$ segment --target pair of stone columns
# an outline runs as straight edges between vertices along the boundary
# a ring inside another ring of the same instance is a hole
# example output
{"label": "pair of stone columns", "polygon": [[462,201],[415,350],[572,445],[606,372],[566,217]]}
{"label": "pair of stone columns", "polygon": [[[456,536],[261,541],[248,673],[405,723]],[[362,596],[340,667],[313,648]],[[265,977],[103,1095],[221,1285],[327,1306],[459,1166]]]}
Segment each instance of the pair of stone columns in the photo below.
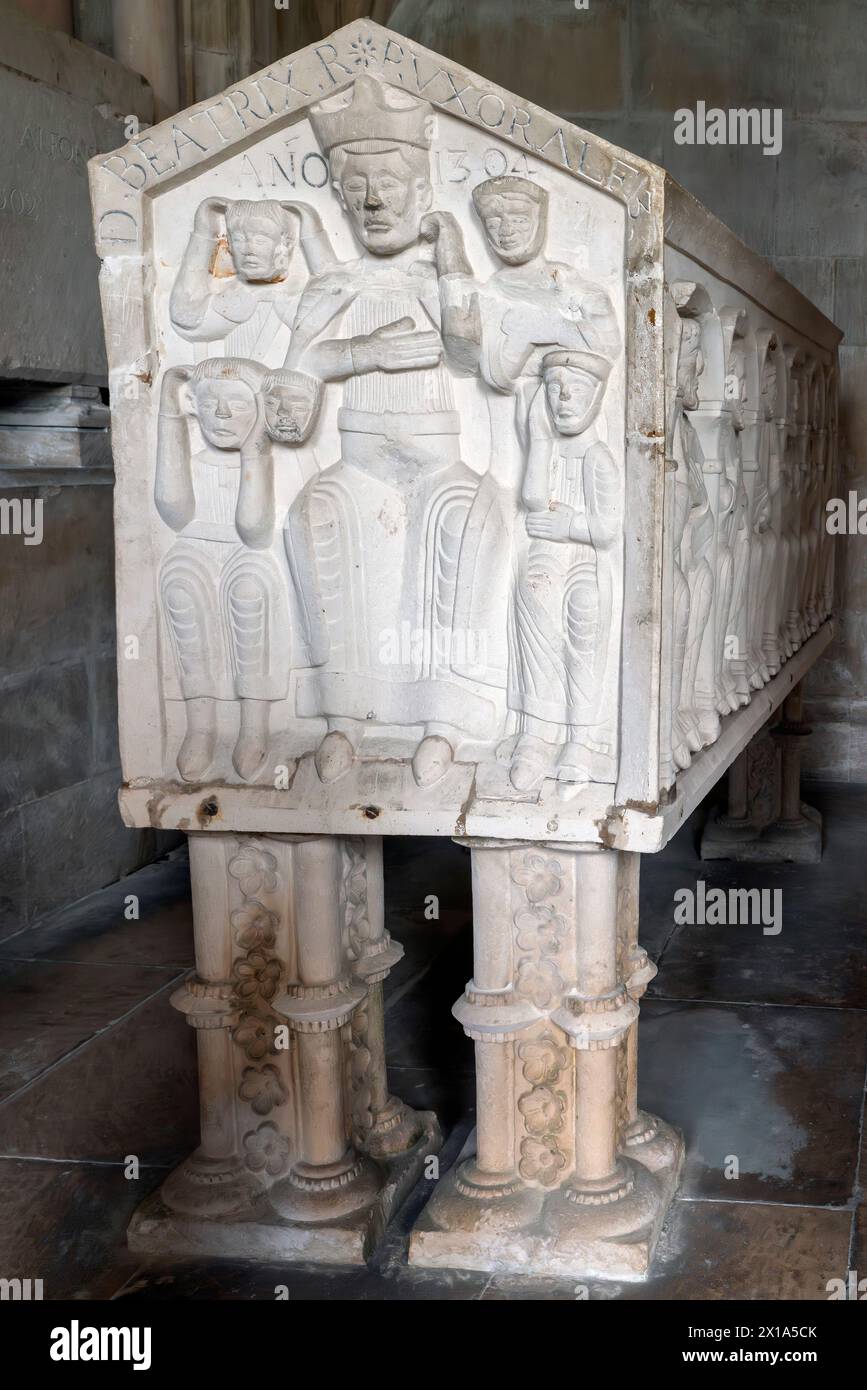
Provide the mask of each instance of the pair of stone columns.
{"label": "pair of stone columns", "polygon": [[[381,838],[200,833],[190,835],[197,966],[173,1000],[197,1032],[201,1106],[201,1146],[136,1214],[129,1237],[135,1248],[358,1262],[366,1257],[396,1207],[422,1173],[435,1177],[439,1132],[433,1115],[414,1113],[387,1092],[382,982],[402,952],[385,931]],[[655,971],[637,941],[639,855],[597,847],[468,840],[472,861],[475,973],[453,1011],[476,1046],[477,1151],[440,1179],[412,1234],[410,1260],[421,1265],[640,1276],[645,1270],[679,1170],[682,1144],[672,1130],[637,1110],[637,1003]]]}
{"label": "pair of stone columns", "polygon": [[701,852],[703,860],[724,859],[740,862],[784,862],[819,863],[822,856],[822,819],[820,813],[801,801],[801,757],[804,740],[811,730],[803,721],[803,693],[800,681],[784,700],[780,722],[768,726],[766,738],[748,743],[729,768],[726,811],[710,815],[702,837]]}

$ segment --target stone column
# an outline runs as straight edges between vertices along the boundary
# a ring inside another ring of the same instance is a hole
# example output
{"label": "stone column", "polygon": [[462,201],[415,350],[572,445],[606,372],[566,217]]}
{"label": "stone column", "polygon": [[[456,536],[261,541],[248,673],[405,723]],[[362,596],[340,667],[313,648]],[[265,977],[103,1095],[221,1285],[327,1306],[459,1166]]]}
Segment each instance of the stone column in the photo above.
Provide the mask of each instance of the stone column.
{"label": "stone column", "polygon": [[472,858],[474,974],[453,1012],[475,1046],[477,1102],[476,1154],[461,1165],[456,1177],[457,1192],[472,1204],[461,1213],[465,1228],[488,1221],[486,1206],[494,1201],[500,1223],[519,1226],[535,1215],[540,1203],[526,1189],[517,1172],[516,1128],[514,1104],[516,1040],[538,1019],[538,1012],[530,1001],[520,999],[515,992],[512,929],[504,909],[510,893],[510,851],[495,843],[469,840]]}
{"label": "stone column", "polygon": [[232,836],[193,834],[189,836],[190,871],[194,913],[196,972],[172,996],[171,1001],[197,1032],[200,1126],[200,1147],[168,1177],[161,1191],[166,1206],[185,1215],[212,1218],[234,1216],[248,1209],[261,1190],[260,1182],[245,1167],[237,1119],[232,1032],[241,1017],[232,977],[233,955],[226,864],[226,843]]}
{"label": "stone column", "polygon": [[474,977],[453,1011],[476,1046],[477,1108],[476,1153],[445,1177],[413,1230],[409,1260],[421,1265],[511,1269],[531,1273],[635,1275],[644,1272],[681,1164],[682,1143],[669,1127],[638,1113],[634,1098],[636,1063],[623,1065],[638,1013],[637,1000],[655,971],[637,944],[637,857],[594,846],[473,841]]}
{"label": "stone column", "polygon": [[373,1157],[388,1158],[408,1151],[419,1141],[425,1126],[413,1110],[388,1092],[383,984],[393,966],[403,957],[403,949],[385,929],[383,857],[382,837],[345,838],[342,842],[343,866],[343,917],[354,976],[366,985],[367,993],[352,1018],[352,1113],[356,1143]]}
{"label": "stone column", "polygon": [[618,975],[617,942],[617,899],[619,855],[607,850],[586,850],[576,855],[576,920],[574,938],[574,986],[554,1016],[576,1051],[575,1170],[565,1190],[569,1199],[579,1204],[596,1205],[617,1201],[632,1191],[633,1181],[630,1169],[617,1155],[617,1053],[639,1011]]}
{"label": "stone column", "polygon": [[177,32],[178,20],[175,0],[152,0],[145,6],[138,0],[113,0],[113,57],[132,71],[140,73],[153,88],[155,121],[160,121],[178,111],[180,105]]}
{"label": "stone column", "polygon": [[271,1203],[280,1215],[294,1221],[326,1221],[363,1208],[374,1201],[381,1179],[373,1165],[355,1150],[350,1133],[346,1056],[347,1040],[344,1030],[367,993],[365,985],[351,978],[342,940],[340,842],[335,836],[302,840],[294,846],[293,906],[297,978],[275,1002],[275,1010],[287,1020],[296,1040],[299,1126],[298,1149],[288,1173],[270,1192]]}
{"label": "stone column", "polygon": [[275,1258],[328,1263],[361,1263],[442,1142],[435,1117],[388,1096],[382,982],[402,951],[385,930],[381,840],[293,834],[254,835],[201,832],[190,836],[197,972],[172,998],[198,1032],[201,1116],[201,1145],[136,1212],[130,1227],[130,1245],[143,1252]]}
{"label": "stone column", "polygon": [[783,704],[783,719],[770,731],[781,747],[780,818],[766,828],[761,839],[768,859],[809,863],[820,862],[822,853],[822,822],[820,813],[801,802],[801,761],[802,741],[812,730],[802,722],[802,683],[798,682]]}

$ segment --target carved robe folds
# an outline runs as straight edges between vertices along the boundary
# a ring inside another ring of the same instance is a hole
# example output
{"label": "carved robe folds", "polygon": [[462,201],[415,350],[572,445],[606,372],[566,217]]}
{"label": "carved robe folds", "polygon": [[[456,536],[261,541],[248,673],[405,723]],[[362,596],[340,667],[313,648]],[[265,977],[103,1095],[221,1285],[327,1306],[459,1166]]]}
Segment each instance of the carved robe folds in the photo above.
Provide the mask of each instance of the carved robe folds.
{"label": "carved robe folds", "polygon": [[[683,1162],[681,1137],[637,1105],[637,1011],[655,969],[638,943],[638,856],[660,849],[786,697],[798,733],[794,688],[830,640],[834,556],[822,512],[836,485],[837,329],[660,171],[364,19],[90,164],[110,372],[116,493],[122,812],[128,822],[190,833],[197,971],[172,1000],[197,1031],[202,1143],[135,1215],[129,1238],[140,1249],[358,1263],[422,1175],[429,1199],[411,1234],[415,1264],[643,1278]],[[400,834],[453,836],[473,856],[474,976],[453,1010],[476,1051],[477,1131],[460,1160],[434,1182],[438,1124],[387,1091],[384,984],[401,951],[386,929],[381,837]],[[802,837],[795,752],[785,751],[780,844]]]}

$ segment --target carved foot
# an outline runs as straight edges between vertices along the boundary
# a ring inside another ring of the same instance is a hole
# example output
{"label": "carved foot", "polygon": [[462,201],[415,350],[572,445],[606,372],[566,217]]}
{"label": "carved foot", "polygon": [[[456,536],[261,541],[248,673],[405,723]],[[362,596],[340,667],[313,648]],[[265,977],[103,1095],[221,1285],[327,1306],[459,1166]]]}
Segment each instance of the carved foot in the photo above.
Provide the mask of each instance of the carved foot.
{"label": "carved foot", "polygon": [[550,771],[554,749],[536,736],[524,734],[519,740],[515,750],[509,776],[512,786],[519,791],[530,791],[540,785]]}
{"label": "carved foot", "polygon": [[216,748],[216,732],[213,728],[209,730],[197,729],[189,729],[181,745],[177,759],[177,766],[183,780],[189,782],[200,782],[205,776],[213,761]]}
{"label": "carved foot", "polygon": [[454,761],[454,751],[448,740],[440,735],[429,735],[421,740],[412,758],[412,770],[415,783],[422,788],[432,786],[444,776]]}
{"label": "carved foot", "polygon": [[240,701],[241,714],[239,735],[233,751],[232,762],[237,773],[245,781],[251,781],[262,766],[268,753],[269,743],[270,702],[244,699]]}
{"label": "carved foot", "polygon": [[332,731],[325,735],[314,756],[315,766],[321,781],[327,784],[337,780],[348,772],[355,760],[356,752],[349,738],[341,731]]}
{"label": "carved foot", "polygon": [[587,751],[578,743],[566,743],[558,759],[554,773],[558,781],[579,784],[587,784],[591,779],[587,764]]}

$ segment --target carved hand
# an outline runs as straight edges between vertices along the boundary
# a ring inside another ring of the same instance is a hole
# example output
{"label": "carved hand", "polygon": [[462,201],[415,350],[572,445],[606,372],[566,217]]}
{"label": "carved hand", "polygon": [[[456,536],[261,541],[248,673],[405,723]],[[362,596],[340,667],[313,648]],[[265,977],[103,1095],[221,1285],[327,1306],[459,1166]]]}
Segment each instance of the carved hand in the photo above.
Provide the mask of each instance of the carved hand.
{"label": "carved hand", "polygon": [[255,398],[256,402],[256,417],[250,429],[241,446],[241,450],[244,462],[257,463],[268,456],[268,438],[264,402],[261,393],[257,393]]}
{"label": "carved hand", "polygon": [[182,366],[169,368],[164,375],[161,389],[159,414],[166,416],[180,416],[184,413],[181,406],[180,393],[182,388],[189,378],[190,369]]}
{"label": "carved hand", "polygon": [[536,539],[561,542],[571,539],[570,530],[575,510],[563,503],[551,503],[545,511],[528,513],[525,518],[526,529],[529,536]]}
{"label": "carved hand", "polygon": [[281,200],[280,207],[298,216],[300,223],[300,236],[306,237],[315,232],[321,231],[323,226],[320,214],[316,209],[307,203]]}
{"label": "carved hand", "polygon": [[509,308],[502,318],[502,332],[508,336],[538,346],[558,346],[565,349],[587,350],[587,342],[584,334],[579,326],[545,305],[527,303]]}
{"label": "carved hand", "polygon": [[419,227],[419,234],[422,239],[433,244],[436,249],[436,262],[438,274],[443,275],[454,273],[471,274],[471,269],[467,260],[460,226],[452,213],[433,211],[422,218]]}
{"label": "carved hand", "polygon": [[351,340],[352,361],[356,372],[360,373],[374,370],[399,371],[437,366],[442,354],[442,345],[438,334],[433,330],[416,330],[412,318],[404,317]]}
{"label": "carved hand", "polygon": [[219,231],[219,216],[225,213],[227,205],[226,198],[210,197],[203,200],[199,205],[196,212],[194,222],[194,231],[199,234],[216,239]]}

